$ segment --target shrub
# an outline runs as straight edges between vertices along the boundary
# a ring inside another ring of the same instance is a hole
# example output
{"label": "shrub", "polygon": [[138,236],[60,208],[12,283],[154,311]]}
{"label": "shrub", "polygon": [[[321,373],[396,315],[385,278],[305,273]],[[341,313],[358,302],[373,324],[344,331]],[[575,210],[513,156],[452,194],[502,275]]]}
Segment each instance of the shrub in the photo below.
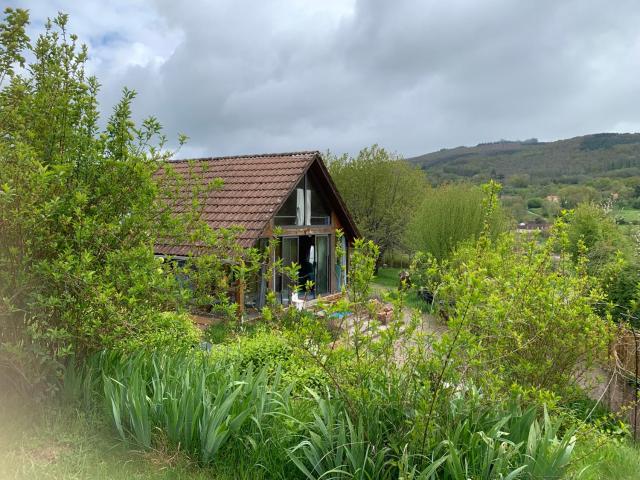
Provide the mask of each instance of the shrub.
{"label": "shrub", "polygon": [[276,329],[270,325],[259,329],[250,336],[240,335],[214,347],[211,352],[211,356],[220,360],[232,362],[242,368],[263,368],[272,373],[279,370],[284,381],[294,384],[297,391],[304,391],[305,387],[314,388],[322,388],[326,383],[326,375],[320,366],[314,362],[313,358],[295,344],[300,338],[291,331]]}
{"label": "shrub", "polygon": [[527,204],[528,208],[542,208],[543,206],[543,200],[540,198],[532,198],[528,200]]}
{"label": "shrub", "polygon": [[492,211],[489,218],[484,217],[486,211],[483,205],[485,197],[482,189],[474,185],[463,183],[448,184],[435,188],[425,197],[423,202],[417,211],[410,225],[408,237],[411,245],[415,251],[428,252],[436,258],[442,260],[448,257],[454,251],[457,246],[466,241],[475,241],[481,234],[486,221],[489,222],[491,233],[496,234],[504,230],[507,226],[507,222],[501,209],[497,208]]}
{"label": "shrub", "polygon": [[[506,388],[515,383],[525,388],[546,389],[554,392],[570,394],[578,376],[606,354],[611,331],[610,316],[601,317],[596,309],[605,298],[595,279],[586,274],[583,263],[575,268],[562,245],[564,225],[559,223],[550,239],[542,245],[535,240],[518,239],[512,234],[503,234],[495,242],[485,235],[477,245],[460,248],[450,261],[439,263],[422,255],[416,259],[416,278],[422,278],[448,316],[450,330],[444,337],[460,366],[480,382],[502,382]],[[554,259],[554,250],[560,248],[559,260]]]}
{"label": "shrub", "polygon": [[133,352],[144,350],[151,352],[158,350],[168,352],[174,352],[197,347],[201,339],[202,335],[189,315],[185,313],[169,312],[151,312],[151,316],[146,323],[143,323],[143,328],[129,338],[122,340],[121,347],[124,351]]}
{"label": "shrub", "polygon": [[[195,342],[195,333],[182,317],[160,312],[184,311],[194,304],[199,305],[198,288],[190,289],[178,280],[186,275],[218,281],[224,276],[221,255],[227,261],[240,254],[232,230],[210,231],[199,219],[199,207],[192,200],[198,193],[220,187],[220,180],[206,181],[195,171],[190,179],[179,179],[172,173],[161,125],[152,117],[137,125],[132,120],[131,106],[136,93],[125,89],[111,116],[101,123],[98,113],[98,80],[85,74],[87,52],[67,30],[68,17],[62,13],[45,25],[45,30],[33,44],[24,31],[29,19],[26,10],[7,9],[5,21],[0,24],[0,53],[2,60],[0,102],[13,108],[0,108],[0,342],[6,352],[13,346],[25,346],[23,353],[38,351],[37,363],[48,357],[50,370],[58,372],[59,362],[69,355],[84,356],[103,349],[167,348],[170,343],[180,347]],[[188,240],[210,247],[211,255],[199,260],[197,274],[154,257],[154,246],[160,239],[174,241]],[[188,206],[177,218],[173,213],[173,202]],[[165,174],[162,180],[154,176],[161,167]],[[209,282],[208,291],[218,283]],[[26,383],[39,383],[25,378]]]}
{"label": "shrub", "polygon": [[568,250],[576,263],[582,257],[587,258],[586,269],[589,274],[596,278],[607,295],[607,299],[613,304],[613,313],[616,319],[625,321],[636,316],[638,311],[638,283],[640,279],[640,260],[635,250],[633,240],[628,236],[616,225],[615,220],[607,210],[601,206],[591,203],[581,204],[566,216],[567,220],[567,229]]}

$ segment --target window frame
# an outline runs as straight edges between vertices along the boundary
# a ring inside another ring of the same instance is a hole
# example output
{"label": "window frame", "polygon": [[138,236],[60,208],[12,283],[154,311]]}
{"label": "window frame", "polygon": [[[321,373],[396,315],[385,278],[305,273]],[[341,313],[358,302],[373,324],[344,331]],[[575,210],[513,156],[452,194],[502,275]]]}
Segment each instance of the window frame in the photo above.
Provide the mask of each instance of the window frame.
{"label": "window frame", "polygon": [[[332,215],[324,194],[318,187],[318,180],[309,179],[309,171],[306,171],[301,181],[297,183],[295,188],[290,192],[285,201],[273,217],[273,222],[274,226],[286,228],[313,227],[332,226]],[[286,222],[291,219],[297,220],[298,216],[288,215],[278,215],[289,200],[299,189],[300,182],[303,184],[302,207],[302,223],[281,223],[279,220]],[[311,200],[313,191],[327,214],[323,216],[314,216],[313,213],[314,202]],[[314,219],[325,219],[324,223],[314,223]]]}

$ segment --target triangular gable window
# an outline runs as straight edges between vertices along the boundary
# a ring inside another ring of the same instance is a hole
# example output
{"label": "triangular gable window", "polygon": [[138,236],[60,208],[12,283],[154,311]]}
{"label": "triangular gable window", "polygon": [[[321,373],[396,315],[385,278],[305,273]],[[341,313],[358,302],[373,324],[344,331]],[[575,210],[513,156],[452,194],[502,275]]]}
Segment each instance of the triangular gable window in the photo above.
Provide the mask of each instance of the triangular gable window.
{"label": "triangular gable window", "polygon": [[275,225],[282,226],[327,225],[330,225],[330,210],[327,208],[325,199],[318,187],[318,183],[311,173],[307,172],[296,187],[291,193],[283,205],[274,218]]}

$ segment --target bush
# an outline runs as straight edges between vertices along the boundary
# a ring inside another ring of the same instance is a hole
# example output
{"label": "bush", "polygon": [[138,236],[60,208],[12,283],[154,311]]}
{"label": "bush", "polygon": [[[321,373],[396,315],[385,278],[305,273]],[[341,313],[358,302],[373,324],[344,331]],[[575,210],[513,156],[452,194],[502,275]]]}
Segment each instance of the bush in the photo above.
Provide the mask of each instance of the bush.
{"label": "bush", "polygon": [[607,299],[613,304],[613,310],[616,320],[626,321],[635,317],[638,312],[638,282],[640,282],[640,260],[635,250],[633,240],[618,227],[612,214],[597,204],[586,203],[580,205],[567,216],[567,232],[568,250],[576,263],[583,258],[587,261],[586,269],[589,274],[596,278],[607,295]]}
{"label": "bush", "polygon": [[232,338],[225,343],[212,347],[211,356],[220,360],[232,362],[242,368],[265,368],[271,373],[280,372],[284,381],[295,385],[296,391],[302,391],[306,388],[323,388],[327,381],[326,375],[319,365],[315,363],[314,359],[293,343],[300,339],[290,331],[279,330],[271,326],[264,326],[250,336],[242,335]]}
{"label": "bush", "polygon": [[[409,228],[409,242],[415,251],[428,252],[436,258],[441,260],[446,258],[463,242],[476,240],[482,233],[486,220],[493,235],[506,229],[507,223],[504,215],[500,208],[493,209],[489,217],[485,216],[486,209],[482,206],[485,202],[485,195],[482,189],[470,184],[461,183],[443,185],[432,190],[418,209]],[[497,188],[497,184],[492,186],[487,188]]]}
{"label": "bush", "polygon": [[450,330],[444,337],[467,376],[473,376],[479,383],[496,388],[501,382],[505,388],[515,384],[525,389],[542,390],[571,395],[577,376],[607,354],[608,341],[611,337],[611,324],[608,316],[599,317],[598,308],[605,297],[596,280],[588,275],[581,266],[574,267],[566,251],[560,250],[559,261],[554,259],[554,252],[563,237],[563,226],[559,224],[548,241],[540,245],[536,240],[516,239],[513,234],[504,234],[494,241],[485,236],[477,245],[460,248],[450,261],[439,263],[424,256],[417,257],[415,278],[421,278],[448,315]]}
{"label": "bush", "polygon": [[543,200],[540,198],[532,198],[527,201],[527,205],[529,209],[538,208],[542,208],[543,206]]}
{"label": "bush", "polygon": [[[389,435],[395,431],[380,429],[377,422],[388,408],[385,391],[368,389],[373,407],[353,412],[328,384],[317,391],[308,390],[308,396],[294,396],[277,371],[270,375],[266,369],[240,368],[235,361],[222,361],[211,355],[159,354],[142,353],[128,356],[112,353],[104,353],[94,357],[80,370],[67,369],[66,381],[68,394],[98,408],[106,414],[123,440],[146,450],[160,445],[183,451],[203,464],[216,466],[217,471],[243,475],[251,473],[252,478],[356,478],[360,479],[429,478],[494,478],[520,475],[532,478],[556,478],[564,474],[576,440],[571,429],[560,436],[558,423],[534,408],[523,409],[517,402],[501,403],[490,402],[475,388],[459,390],[445,401],[428,433],[427,442],[421,442],[420,428],[396,445]],[[411,411],[397,411],[397,426],[420,424],[424,417],[413,416]]]}
{"label": "bush", "polygon": [[202,337],[200,330],[196,327],[191,317],[187,313],[167,312],[163,312],[157,313],[153,312],[145,325],[143,329],[121,343],[121,347],[124,351],[133,352],[144,350],[151,352],[158,350],[166,352],[175,352],[190,349],[198,346]]}
{"label": "bush", "polygon": [[[7,9],[5,21],[0,24],[0,52],[4,82],[0,91],[1,103],[13,107],[0,109],[0,288],[0,342],[7,351],[13,346],[24,346],[24,353],[39,351],[35,363],[48,358],[50,368],[55,374],[66,355],[84,356],[103,349],[180,348],[196,342],[195,332],[182,316],[160,312],[181,311],[199,303],[198,288],[190,289],[178,280],[186,275],[207,279],[207,295],[216,283],[208,280],[223,278],[224,262],[239,254],[232,230],[210,231],[199,219],[199,207],[191,200],[200,192],[220,187],[219,179],[207,183],[196,172],[189,180],[173,176],[161,126],[154,117],[136,125],[132,120],[131,106],[136,94],[126,89],[107,121],[100,121],[98,113],[98,80],[85,74],[87,52],[67,30],[68,16],[61,14],[45,25],[45,32],[32,44],[25,32],[29,14],[23,10]],[[154,247],[159,239],[178,242],[186,239],[211,247],[207,267],[189,270],[154,257]],[[173,213],[173,201],[189,206],[177,218]],[[161,179],[154,176],[161,167],[166,175]]]}

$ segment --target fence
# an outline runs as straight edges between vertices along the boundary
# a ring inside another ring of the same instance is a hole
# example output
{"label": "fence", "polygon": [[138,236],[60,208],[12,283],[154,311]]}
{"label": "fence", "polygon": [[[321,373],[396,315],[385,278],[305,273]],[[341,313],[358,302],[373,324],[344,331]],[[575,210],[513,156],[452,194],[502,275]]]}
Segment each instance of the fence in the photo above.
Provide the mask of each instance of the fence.
{"label": "fence", "polygon": [[607,399],[608,407],[613,411],[628,411],[628,420],[631,426],[634,440],[638,441],[640,437],[640,410],[639,406],[640,396],[640,331],[629,327],[620,326],[615,340],[610,349],[610,362],[611,378],[607,390]]}

